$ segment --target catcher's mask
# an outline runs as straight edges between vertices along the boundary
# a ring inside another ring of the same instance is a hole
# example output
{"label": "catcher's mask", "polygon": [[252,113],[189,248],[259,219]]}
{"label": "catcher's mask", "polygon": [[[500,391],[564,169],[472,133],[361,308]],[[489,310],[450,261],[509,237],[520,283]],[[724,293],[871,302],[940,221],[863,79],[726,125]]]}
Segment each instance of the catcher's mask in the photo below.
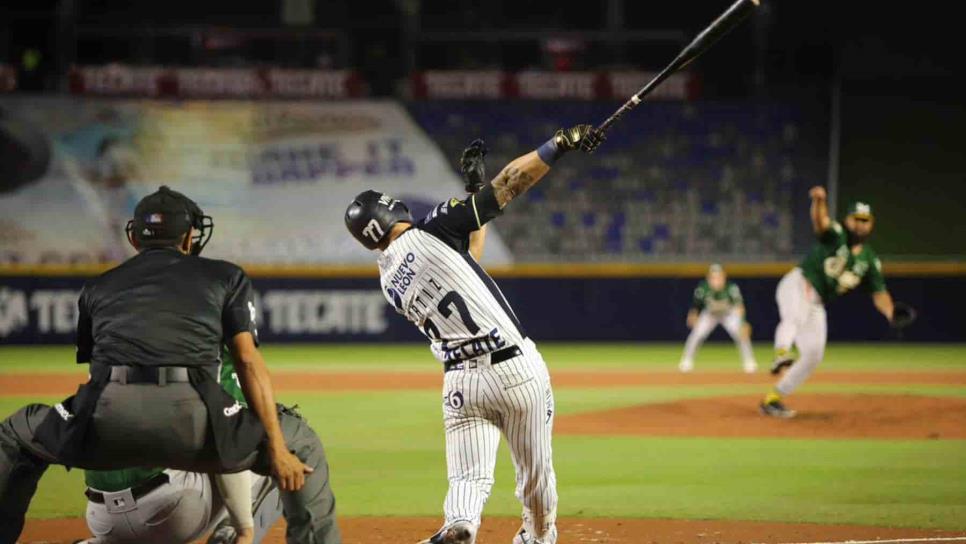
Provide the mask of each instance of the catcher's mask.
{"label": "catcher's mask", "polygon": [[191,255],[199,255],[211,238],[214,226],[212,218],[204,213],[195,202],[183,194],[173,190],[166,186],[161,186],[158,191],[143,198],[136,206],[133,218],[127,222],[125,229],[129,242],[137,248],[162,247],[174,246],[181,243],[185,234],[193,227],[196,231],[192,236]]}
{"label": "catcher's mask", "polygon": [[414,223],[410,209],[402,201],[394,199],[388,195],[371,190],[367,190],[356,196],[346,209],[345,218],[346,227],[357,240],[368,249],[377,249],[394,225],[401,222]]}

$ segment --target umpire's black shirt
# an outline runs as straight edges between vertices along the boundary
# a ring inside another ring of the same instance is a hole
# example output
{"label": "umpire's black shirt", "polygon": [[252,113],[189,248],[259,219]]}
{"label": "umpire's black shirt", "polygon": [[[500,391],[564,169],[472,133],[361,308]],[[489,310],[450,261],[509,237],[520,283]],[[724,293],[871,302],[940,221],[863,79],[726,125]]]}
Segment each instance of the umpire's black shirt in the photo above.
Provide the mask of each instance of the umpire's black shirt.
{"label": "umpire's black shirt", "polygon": [[80,296],[77,344],[77,362],[112,365],[212,367],[220,362],[221,346],[238,333],[248,331],[257,337],[253,291],[249,280],[241,268],[228,262],[186,255],[172,248],[151,248],[144,251],[87,283]]}

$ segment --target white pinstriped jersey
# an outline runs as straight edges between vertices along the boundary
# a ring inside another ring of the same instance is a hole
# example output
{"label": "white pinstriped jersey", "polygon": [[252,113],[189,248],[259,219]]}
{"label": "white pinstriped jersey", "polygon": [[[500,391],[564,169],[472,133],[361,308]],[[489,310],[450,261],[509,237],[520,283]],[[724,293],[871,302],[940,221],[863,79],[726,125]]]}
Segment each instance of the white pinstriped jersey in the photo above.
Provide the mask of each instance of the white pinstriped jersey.
{"label": "white pinstriped jersey", "polygon": [[487,203],[477,202],[476,194],[464,201],[453,199],[436,207],[427,217],[395,239],[379,258],[380,278],[383,294],[392,306],[420,329],[431,340],[431,349],[436,358],[444,363],[474,358],[506,347],[520,344],[526,337],[513,311],[495,283],[468,252],[468,235],[500,212],[490,193]]}

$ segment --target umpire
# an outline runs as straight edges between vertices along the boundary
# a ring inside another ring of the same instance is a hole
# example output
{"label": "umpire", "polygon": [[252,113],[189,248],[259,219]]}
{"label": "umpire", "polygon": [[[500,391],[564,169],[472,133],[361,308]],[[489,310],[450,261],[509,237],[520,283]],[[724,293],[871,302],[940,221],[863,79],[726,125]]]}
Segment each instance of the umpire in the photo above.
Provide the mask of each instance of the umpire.
{"label": "umpire", "polygon": [[[248,469],[275,477],[282,492],[288,543],[333,544],[341,543],[325,455],[319,437],[296,413],[275,404],[270,379],[258,348],[252,285],[242,270],[232,263],[198,257],[211,235],[213,223],[191,199],[164,186],[139,202],[127,227],[128,238],[139,254],[86,284],[79,301],[77,363],[90,363],[90,378],[74,395],[53,407],[37,404],[26,406],[0,423],[0,544],[13,544],[21,532],[29,502],[49,463],[88,469],[113,469],[161,466],[197,472],[222,473]],[[221,344],[229,346],[250,411],[242,407],[217,384]],[[131,506],[139,493],[132,489]]]}

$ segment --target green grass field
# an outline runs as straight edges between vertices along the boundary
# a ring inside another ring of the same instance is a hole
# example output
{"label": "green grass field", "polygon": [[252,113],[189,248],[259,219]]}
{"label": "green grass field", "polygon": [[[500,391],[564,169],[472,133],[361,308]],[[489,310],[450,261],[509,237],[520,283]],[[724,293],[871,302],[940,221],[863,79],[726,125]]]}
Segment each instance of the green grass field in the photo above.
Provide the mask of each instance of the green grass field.
{"label": "green grass field", "polygon": [[[559,483],[561,516],[800,521],[966,530],[966,440],[820,440],[749,438],[740,439],[558,436],[553,444]],[[447,485],[438,389],[365,392],[279,393],[279,401],[298,404],[326,444],[342,515],[438,515]],[[282,371],[354,371],[378,373],[387,369],[417,372],[438,370],[424,345],[387,345],[383,346],[278,346],[264,349],[271,368]],[[851,371],[911,371],[966,372],[966,345],[832,344],[820,372]],[[673,371],[680,353],[678,344],[545,344],[540,347],[553,372],[579,369]],[[642,386],[601,389],[558,389],[556,395],[559,415],[677,399],[762,392],[760,386],[736,384],[712,386]],[[80,472],[54,467],[45,476],[29,513],[33,517],[80,516],[84,505]],[[76,371],[71,347],[17,348],[0,348],[0,373]],[[862,410],[862,393],[913,393],[923,395],[966,397],[966,387],[951,385],[866,385],[855,383],[807,385],[803,392],[848,392],[856,395],[856,410]],[[517,515],[511,463],[503,445],[497,471],[497,482],[487,508],[488,515]],[[709,344],[699,353],[697,372],[739,370],[738,356],[731,344]],[[0,399],[0,414],[5,415],[29,401],[52,402],[60,399],[9,395]],[[769,350],[762,344],[756,352],[760,362],[769,361]]]}

